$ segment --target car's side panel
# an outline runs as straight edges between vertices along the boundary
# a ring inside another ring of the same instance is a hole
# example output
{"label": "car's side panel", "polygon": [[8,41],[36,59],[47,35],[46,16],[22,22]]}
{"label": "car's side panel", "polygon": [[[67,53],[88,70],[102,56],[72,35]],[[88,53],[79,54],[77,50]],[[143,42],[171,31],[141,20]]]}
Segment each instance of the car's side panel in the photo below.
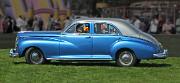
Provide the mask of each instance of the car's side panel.
{"label": "car's side panel", "polygon": [[92,53],[92,39],[90,34],[84,34],[86,35],[80,34],[66,34],[61,36],[60,47],[60,55],[62,56],[75,55],[73,56],[80,55],[91,55]]}
{"label": "car's side panel", "polygon": [[19,53],[21,56],[25,56],[21,54],[25,51],[26,48],[32,47],[36,47],[40,49],[43,53],[45,57],[45,58],[49,58],[53,56],[59,56],[59,45],[60,37],[56,36],[58,37],[21,37],[19,44]]}
{"label": "car's side panel", "polygon": [[110,55],[111,54],[110,51],[111,48],[114,43],[117,43],[118,39],[119,41],[120,36],[106,35],[102,35],[104,34],[100,35],[95,35],[91,36],[93,37],[93,55]]}

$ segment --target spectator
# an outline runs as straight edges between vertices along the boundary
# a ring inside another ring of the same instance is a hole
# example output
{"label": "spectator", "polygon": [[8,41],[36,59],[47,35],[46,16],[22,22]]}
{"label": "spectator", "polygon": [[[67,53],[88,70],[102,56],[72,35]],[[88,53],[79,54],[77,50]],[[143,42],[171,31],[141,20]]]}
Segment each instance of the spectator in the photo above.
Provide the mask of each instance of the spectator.
{"label": "spectator", "polygon": [[39,27],[38,17],[36,16],[34,16],[33,26],[31,27],[35,30],[33,31],[39,31],[40,30]]}
{"label": "spectator", "polygon": [[54,16],[52,15],[50,15],[48,19],[47,31],[48,30],[54,30],[54,25],[53,27],[54,20]]}
{"label": "spectator", "polygon": [[17,26],[16,25],[16,20],[13,18],[11,18],[12,26],[11,25],[12,29],[12,32],[14,32]]}
{"label": "spectator", "polygon": [[138,16],[133,16],[133,25],[134,25],[138,28],[140,28],[140,24],[142,22],[140,21]]}
{"label": "spectator", "polygon": [[16,25],[20,30],[21,31],[26,31],[26,24],[27,24],[25,20],[25,17],[24,19],[21,15],[17,18],[16,22],[17,24]]}
{"label": "spectator", "polygon": [[156,17],[155,15],[151,21],[149,31],[151,34],[157,34],[158,25],[159,23],[157,15]]}
{"label": "spectator", "polygon": [[3,28],[2,25],[3,21],[3,17],[0,13],[0,32],[3,32]]}
{"label": "spectator", "polygon": [[43,29],[43,27],[44,23],[43,20],[39,15],[38,20],[38,26],[40,31],[44,30]]}
{"label": "spectator", "polygon": [[167,19],[165,23],[164,23],[162,28],[162,32],[166,34],[171,34],[171,32],[174,26],[172,23],[173,22],[169,22],[171,21]]}
{"label": "spectator", "polygon": [[176,30],[179,34],[180,32],[180,15],[176,20]]}
{"label": "spectator", "polygon": [[12,33],[13,32],[13,28],[12,25],[13,27],[12,17],[8,16],[7,19],[7,32],[5,33]]}
{"label": "spectator", "polygon": [[145,32],[149,32],[148,31],[150,27],[150,23],[151,25],[150,21],[151,23],[150,18],[151,20],[150,16],[148,16],[145,18],[145,22],[146,28]]}
{"label": "spectator", "polygon": [[27,22],[27,26],[28,28],[26,29],[31,30],[33,30],[32,26],[33,28],[33,21],[34,21],[33,17],[30,17]]}
{"label": "spectator", "polygon": [[165,17],[161,15],[158,15],[158,21],[159,21],[157,29],[157,33],[161,33],[162,31],[163,24],[166,22]]}
{"label": "spectator", "polygon": [[[65,23],[65,27],[68,26],[70,20],[69,17],[66,17]],[[62,26],[61,28],[63,28]]]}
{"label": "spectator", "polygon": [[3,33],[6,33],[8,28],[8,17],[7,16],[3,18],[5,19],[2,21]]}
{"label": "spectator", "polygon": [[60,30],[63,29],[59,26],[61,26],[60,23],[60,21],[61,23],[60,18],[59,18],[55,20],[54,25],[55,30]]}
{"label": "spectator", "polygon": [[145,32],[145,31],[147,27],[145,23],[145,21],[141,21],[140,26],[140,28],[139,29],[144,32]]}

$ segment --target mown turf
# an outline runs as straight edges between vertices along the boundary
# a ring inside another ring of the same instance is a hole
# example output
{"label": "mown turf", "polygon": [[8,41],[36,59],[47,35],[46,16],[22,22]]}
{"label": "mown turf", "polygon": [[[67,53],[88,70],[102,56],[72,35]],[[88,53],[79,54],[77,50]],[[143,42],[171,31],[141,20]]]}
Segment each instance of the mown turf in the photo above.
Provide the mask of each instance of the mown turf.
{"label": "mown turf", "polygon": [[164,60],[154,60],[144,61],[139,65],[135,67],[117,67],[112,63],[74,63],[54,62],[50,63],[52,64],[38,65],[30,65],[25,63],[24,58],[18,59],[13,59],[9,57],[8,56],[8,50],[6,49],[2,49],[4,50],[0,50],[0,83],[180,83],[180,58],[174,57],[169,58]]}

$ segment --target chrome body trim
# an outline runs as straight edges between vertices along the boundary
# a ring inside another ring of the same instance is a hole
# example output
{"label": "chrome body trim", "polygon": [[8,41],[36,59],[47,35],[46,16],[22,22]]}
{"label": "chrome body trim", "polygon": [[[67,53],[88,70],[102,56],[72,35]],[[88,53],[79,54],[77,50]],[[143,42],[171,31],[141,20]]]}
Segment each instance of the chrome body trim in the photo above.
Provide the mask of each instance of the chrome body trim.
{"label": "chrome body trim", "polygon": [[9,56],[13,58],[18,57],[19,57],[19,55],[16,51],[16,49],[11,49],[9,52]]}
{"label": "chrome body trim", "polygon": [[158,59],[164,59],[168,57],[168,50],[164,49],[166,50],[162,50],[164,51],[160,53],[153,54],[153,58]]}
{"label": "chrome body trim", "polygon": [[100,61],[98,60],[102,61],[106,60],[107,62],[107,60],[111,61],[113,59],[88,59],[86,58],[82,59],[78,59],[74,58],[76,59],[68,58],[45,58],[48,60],[65,60],[76,61],[87,60],[91,60],[89,61],[93,60],[97,60]]}

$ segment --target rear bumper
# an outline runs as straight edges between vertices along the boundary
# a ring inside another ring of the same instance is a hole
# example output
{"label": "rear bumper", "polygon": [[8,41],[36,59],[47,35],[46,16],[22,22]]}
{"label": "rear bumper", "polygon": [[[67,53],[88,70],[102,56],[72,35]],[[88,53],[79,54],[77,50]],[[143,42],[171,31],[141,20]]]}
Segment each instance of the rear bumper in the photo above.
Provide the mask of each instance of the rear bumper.
{"label": "rear bumper", "polygon": [[156,59],[164,59],[168,57],[168,50],[165,49],[165,51],[164,49],[162,53],[159,53],[153,54],[153,58]]}
{"label": "rear bumper", "polygon": [[16,51],[16,49],[11,49],[9,52],[9,56],[13,58],[18,57],[19,57],[19,55]]}

